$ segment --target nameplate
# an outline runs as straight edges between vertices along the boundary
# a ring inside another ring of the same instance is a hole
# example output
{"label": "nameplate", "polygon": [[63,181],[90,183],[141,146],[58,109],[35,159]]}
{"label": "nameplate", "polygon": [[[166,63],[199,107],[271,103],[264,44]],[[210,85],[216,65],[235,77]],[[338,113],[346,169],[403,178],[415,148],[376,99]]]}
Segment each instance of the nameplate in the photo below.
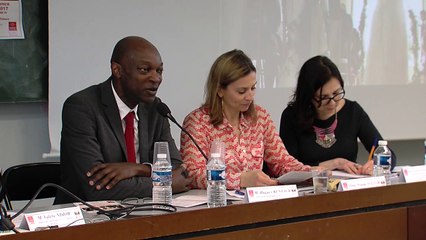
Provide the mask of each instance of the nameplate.
{"label": "nameplate", "polygon": [[343,180],[341,180],[338,189],[338,191],[347,191],[360,189],[371,188],[375,187],[386,186],[386,180],[384,176],[381,176],[377,177],[371,177],[355,179]]}
{"label": "nameplate", "polygon": [[281,199],[289,198],[298,197],[298,191],[296,185],[280,185],[278,186],[255,187],[250,187],[246,189],[246,193],[247,199],[249,203],[265,201]]}
{"label": "nameplate", "polygon": [[426,165],[419,165],[421,166],[404,167],[402,168],[402,172],[406,183],[409,183],[422,181],[426,181]]}
{"label": "nameplate", "polygon": [[68,207],[70,208],[65,208],[46,211],[25,214],[20,226],[20,228],[25,229],[32,231],[63,227],[69,226],[80,225],[85,223],[80,207]]}

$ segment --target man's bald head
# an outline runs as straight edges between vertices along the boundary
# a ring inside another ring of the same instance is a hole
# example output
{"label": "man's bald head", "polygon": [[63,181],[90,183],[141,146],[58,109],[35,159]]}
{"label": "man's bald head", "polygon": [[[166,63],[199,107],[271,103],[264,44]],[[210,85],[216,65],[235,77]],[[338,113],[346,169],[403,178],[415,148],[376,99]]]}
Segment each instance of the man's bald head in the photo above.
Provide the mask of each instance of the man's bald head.
{"label": "man's bald head", "polygon": [[120,63],[120,62],[123,58],[124,57],[128,57],[132,51],[133,50],[137,48],[152,48],[156,50],[158,52],[156,48],[152,43],[145,39],[141,37],[135,36],[128,36],[118,41],[114,48],[111,59],[111,63],[113,62]]}
{"label": "man's bald head", "polygon": [[130,108],[134,108],[139,103],[143,102],[148,103],[155,100],[157,90],[162,81],[163,63],[160,55],[156,47],[151,43],[143,38],[135,36],[130,36],[120,40],[114,48],[111,60],[111,71],[114,89],[123,102]]}

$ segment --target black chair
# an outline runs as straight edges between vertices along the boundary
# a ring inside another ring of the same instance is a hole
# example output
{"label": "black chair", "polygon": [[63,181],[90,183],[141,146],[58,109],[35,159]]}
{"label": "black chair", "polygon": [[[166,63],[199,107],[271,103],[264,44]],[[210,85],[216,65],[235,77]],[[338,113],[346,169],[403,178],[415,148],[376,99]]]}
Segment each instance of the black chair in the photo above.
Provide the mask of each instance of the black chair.
{"label": "black chair", "polygon": [[0,205],[2,204],[4,197],[5,193],[3,192],[5,192],[3,188],[3,182],[2,169],[0,169]]}
{"label": "black chair", "polygon": [[[51,183],[60,184],[60,162],[41,162],[39,163],[35,163],[23,164],[10,167],[3,173],[3,184],[2,188],[4,196],[4,201],[7,209],[12,211],[11,201],[22,200],[30,200],[41,186],[46,183]],[[37,199],[56,197],[56,189],[52,187],[44,188],[37,197]]]}

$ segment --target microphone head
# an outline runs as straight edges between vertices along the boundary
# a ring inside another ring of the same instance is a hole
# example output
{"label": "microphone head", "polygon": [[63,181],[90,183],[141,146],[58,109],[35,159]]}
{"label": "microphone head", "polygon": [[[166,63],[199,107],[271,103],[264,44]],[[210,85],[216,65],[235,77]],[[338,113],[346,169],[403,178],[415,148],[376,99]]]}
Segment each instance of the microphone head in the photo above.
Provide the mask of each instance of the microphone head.
{"label": "microphone head", "polygon": [[159,102],[156,107],[157,109],[157,111],[161,116],[166,117],[168,118],[171,113],[171,111],[168,106],[164,103],[163,102]]}

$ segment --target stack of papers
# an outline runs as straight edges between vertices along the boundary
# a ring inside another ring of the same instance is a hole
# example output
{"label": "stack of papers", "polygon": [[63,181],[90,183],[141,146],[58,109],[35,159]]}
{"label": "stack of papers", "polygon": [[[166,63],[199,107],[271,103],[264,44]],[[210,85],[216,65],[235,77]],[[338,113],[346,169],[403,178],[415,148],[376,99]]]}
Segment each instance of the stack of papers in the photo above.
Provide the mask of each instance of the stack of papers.
{"label": "stack of papers", "polygon": [[[278,178],[277,179],[280,184],[290,184],[299,183],[307,180],[313,177],[311,172],[299,171],[293,171],[287,173],[283,175]],[[339,179],[350,179],[361,178],[370,177],[372,176],[366,175],[351,174],[341,171],[337,170],[333,170],[332,173],[331,177]]]}
{"label": "stack of papers", "polygon": [[342,179],[354,179],[359,178],[372,177],[369,175],[364,175],[352,174],[345,172],[337,170],[333,170],[335,171],[332,171],[332,176],[333,178]]}
{"label": "stack of papers", "polygon": [[207,203],[207,196],[205,195],[183,195],[178,197],[177,197],[172,200],[172,205],[178,207],[182,207],[187,208],[205,204]]}

